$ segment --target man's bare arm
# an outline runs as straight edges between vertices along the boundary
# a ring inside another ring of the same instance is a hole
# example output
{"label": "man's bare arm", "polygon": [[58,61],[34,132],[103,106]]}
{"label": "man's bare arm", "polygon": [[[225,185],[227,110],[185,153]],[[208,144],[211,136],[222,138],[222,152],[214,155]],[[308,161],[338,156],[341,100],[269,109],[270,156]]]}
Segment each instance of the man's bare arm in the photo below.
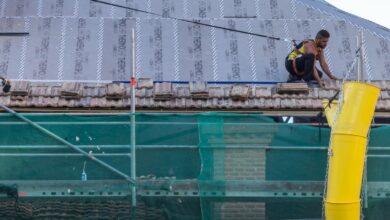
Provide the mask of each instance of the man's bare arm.
{"label": "man's bare arm", "polygon": [[331,79],[337,79],[337,77],[336,77],[332,74],[326,61],[324,55],[323,51],[319,53],[319,59],[320,65],[323,70],[328,76]]}
{"label": "man's bare arm", "polygon": [[313,74],[314,78],[318,83],[320,86],[320,87],[324,87],[325,85],[323,80],[321,80],[321,79],[318,72],[316,68],[313,68]]}

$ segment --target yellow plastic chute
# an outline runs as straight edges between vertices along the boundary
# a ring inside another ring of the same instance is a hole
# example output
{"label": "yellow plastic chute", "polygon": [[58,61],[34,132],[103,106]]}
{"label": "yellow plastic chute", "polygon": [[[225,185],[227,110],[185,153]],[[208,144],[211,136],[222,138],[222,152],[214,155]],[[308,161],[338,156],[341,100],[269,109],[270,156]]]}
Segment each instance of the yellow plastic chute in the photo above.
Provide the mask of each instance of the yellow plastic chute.
{"label": "yellow plastic chute", "polygon": [[328,170],[327,191],[325,201],[325,216],[327,220],[360,220],[360,197],[361,187],[367,143],[367,136],[375,110],[376,103],[379,96],[380,88],[369,84],[356,82],[348,82],[343,85],[343,93],[344,97],[339,110],[336,116],[336,105],[326,112],[328,123],[335,121],[332,119],[336,117],[335,123],[332,127],[331,144],[329,150]]}
{"label": "yellow plastic chute", "polygon": [[332,101],[329,105],[329,100],[324,100],[322,101],[322,105],[324,109],[324,110],[328,123],[329,127],[332,127],[333,125],[334,119],[336,112],[338,101],[336,100]]}

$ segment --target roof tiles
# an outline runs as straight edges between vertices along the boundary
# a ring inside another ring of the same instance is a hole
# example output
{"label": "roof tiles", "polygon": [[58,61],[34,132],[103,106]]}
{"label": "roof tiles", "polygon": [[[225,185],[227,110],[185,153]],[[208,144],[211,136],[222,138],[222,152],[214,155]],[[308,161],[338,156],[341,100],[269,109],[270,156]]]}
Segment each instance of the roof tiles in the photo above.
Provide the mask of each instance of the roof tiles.
{"label": "roof tiles", "polygon": [[[141,79],[137,81],[136,98],[136,107],[144,109],[189,110],[203,111],[216,110],[249,110],[264,109],[274,110],[285,109],[314,110],[322,108],[321,101],[324,99],[334,97],[342,81],[326,81],[326,88],[310,88],[308,94],[280,94],[276,93],[275,85],[224,84],[217,85],[217,84],[208,85],[203,82],[197,82],[186,84],[174,84],[167,82],[154,82],[148,79]],[[21,81],[13,81],[11,92],[6,94],[0,92],[0,102],[10,107],[32,108],[39,108],[107,108],[124,109],[130,107],[130,85],[121,83],[100,84],[82,83],[46,83],[46,84]],[[372,83],[381,86],[381,95],[377,106],[377,110],[382,111],[390,111],[390,81],[376,81]]]}

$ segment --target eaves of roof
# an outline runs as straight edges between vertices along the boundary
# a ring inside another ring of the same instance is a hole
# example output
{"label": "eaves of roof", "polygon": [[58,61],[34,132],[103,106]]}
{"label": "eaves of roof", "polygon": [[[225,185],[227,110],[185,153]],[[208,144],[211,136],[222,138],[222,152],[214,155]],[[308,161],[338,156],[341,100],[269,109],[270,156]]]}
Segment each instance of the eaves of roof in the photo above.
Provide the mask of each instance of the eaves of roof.
{"label": "eaves of roof", "polygon": [[[195,82],[187,84],[175,84],[167,82],[155,83],[150,79],[139,79],[136,88],[136,107],[141,110],[150,110],[183,111],[187,110],[202,111],[214,111],[233,110],[237,111],[254,110],[317,110],[322,108],[322,100],[332,98],[340,88],[341,81],[326,81],[325,88],[310,88],[307,93],[287,94],[279,94],[275,85],[222,84],[224,85],[209,84],[202,82]],[[34,109],[80,109],[84,108],[97,109],[130,109],[130,85],[121,83],[97,84],[72,82],[56,83],[37,83],[25,81],[13,81],[10,93],[0,92],[0,102],[8,107],[30,109],[33,113]],[[373,81],[373,83],[381,88],[381,95],[377,105],[377,111],[390,111],[390,81]]]}

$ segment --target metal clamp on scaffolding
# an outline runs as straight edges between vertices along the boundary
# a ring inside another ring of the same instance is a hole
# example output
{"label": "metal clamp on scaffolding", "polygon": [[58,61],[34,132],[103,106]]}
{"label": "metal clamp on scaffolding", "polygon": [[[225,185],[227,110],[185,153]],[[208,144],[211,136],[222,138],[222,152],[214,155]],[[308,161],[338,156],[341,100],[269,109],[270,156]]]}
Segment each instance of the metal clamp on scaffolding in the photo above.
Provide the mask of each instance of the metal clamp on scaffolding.
{"label": "metal clamp on scaffolding", "polygon": [[2,81],[1,84],[3,88],[3,92],[6,93],[8,93],[10,91],[11,87],[10,81],[5,79],[6,78],[4,78],[0,76],[0,80]]}

